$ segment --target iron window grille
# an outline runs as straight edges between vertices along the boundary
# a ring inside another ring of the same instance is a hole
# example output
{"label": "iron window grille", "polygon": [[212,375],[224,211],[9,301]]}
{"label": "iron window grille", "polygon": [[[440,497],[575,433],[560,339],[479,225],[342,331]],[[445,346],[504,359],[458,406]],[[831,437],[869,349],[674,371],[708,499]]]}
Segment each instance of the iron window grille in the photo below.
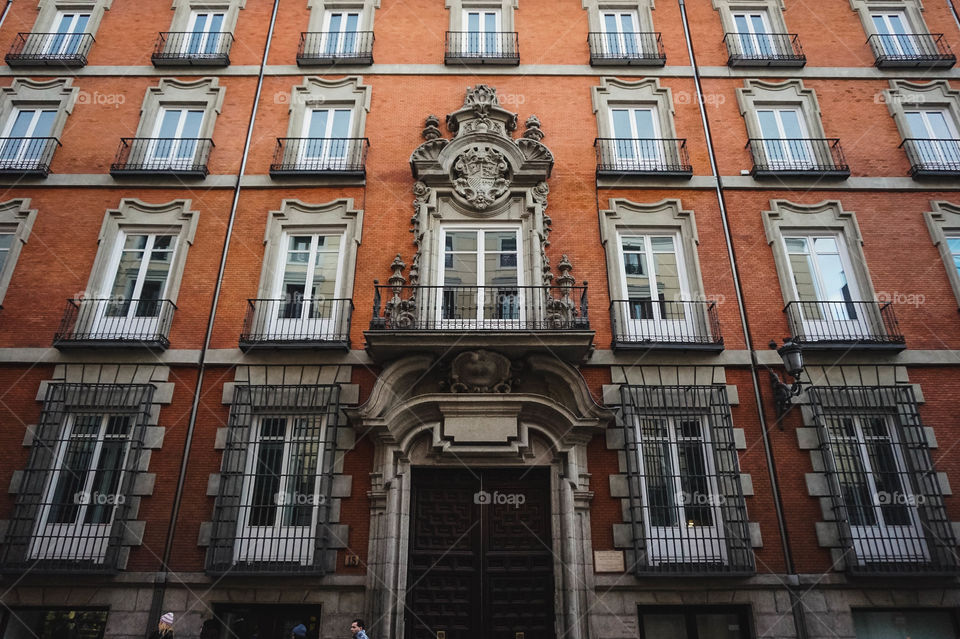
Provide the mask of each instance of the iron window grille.
{"label": "iron window grille", "polygon": [[110,169],[111,174],[115,177],[128,176],[155,176],[197,178],[203,179],[209,174],[208,163],[210,154],[215,145],[212,139],[206,138],[121,138],[121,143]]}
{"label": "iron window grille", "polygon": [[590,32],[587,37],[590,50],[590,65],[595,66],[623,65],[638,66],[665,66],[666,57],[660,32]]}
{"label": "iron window grille", "polygon": [[681,386],[621,386],[629,495],[629,522],[633,528],[634,573],[639,576],[655,574],[677,576],[721,575],[752,575],[755,567],[729,404],[725,386],[717,384]]}
{"label": "iron window grille", "polygon": [[364,178],[367,174],[365,165],[369,144],[368,138],[278,138],[273,160],[270,166],[270,173],[272,177],[295,176],[332,176]]}
{"label": "iron window grille", "polygon": [[955,65],[956,57],[949,45],[943,38],[943,34],[935,33],[923,33],[919,34],[872,34],[867,41],[875,57],[875,66],[879,68],[949,68]]}
{"label": "iron window grille", "polygon": [[851,174],[838,138],[754,138],[749,140],[746,146],[751,152],[754,164],[750,174],[756,178],[785,177],[818,177],[834,179],[847,179]]}
{"label": "iron window grille", "polygon": [[792,301],[784,307],[793,341],[811,349],[853,349],[851,348],[902,350],[906,347],[905,338],[901,333],[892,302],[881,303],[872,301],[846,300],[842,301]]}
{"label": "iron window grille", "polygon": [[463,31],[455,32],[447,31],[445,38],[445,64],[480,64],[519,65],[519,49],[517,32],[471,32]]}
{"label": "iron window grille", "polygon": [[807,391],[820,439],[820,447],[831,493],[830,497],[849,571],[854,574],[956,574],[955,538],[944,508],[941,490],[912,388],[905,386],[812,386]]}
{"label": "iron window grille", "polygon": [[9,137],[0,139],[0,174],[41,177],[47,177],[50,172],[50,167],[56,150],[62,146],[59,140],[53,137]]}
{"label": "iron window grille", "polygon": [[233,35],[228,32],[161,32],[158,36],[153,53],[151,58],[154,66],[229,66],[230,62],[229,54],[233,43]]}
{"label": "iron window grille", "polygon": [[910,176],[917,179],[928,178],[960,177],[960,139],[930,139],[906,138],[899,147],[904,149],[910,163]]}
{"label": "iron window grille", "polygon": [[667,138],[650,138],[642,139],[620,138],[597,138],[594,143],[597,164],[596,178],[638,175],[690,179],[693,174],[685,139]]}
{"label": "iron window grille", "polygon": [[113,572],[119,569],[121,542],[130,517],[132,501],[131,491],[140,469],[145,429],[149,422],[154,386],[149,384],[93,384],[59,383],[48,386],[27,467],[22,478],[5,542],[0,549],[0,564],[4,571],[85,572]]}
{"label": "iron window grille", "polygon": [[680,350],[723,351],[724,344],[717,312],[717,303],[713,301],[683,301],[640,299],[610,301],[610,312],[613,337],[612,349],[646,349],[650,348]]}
{"label": "iron window grille", "polygon": [[13,45],[5,57],[6,63],[12,67],[41,66],[59,66],[71,68],[82,67],[87,64],[87,56],[94,41],[93,34],[83,33],[18,33]]}
{"label": "iron window grille", "polygon": [[803,67],[807,60],[797,34],[783,33],[749,33],[734,32],[725,34],[724,42],[728,51],[728,67],[754,66]]}
{"label": "iron window grille", "polygon": [[325,559],[331,542],[330,519],[330,500],[339,418],[339,385],[237,385],[235,389],[221,471],[220,487],[215,506],[213,530],[207,556],[207,571],[214,574],[323,574],[332,568]]}
{"label": "iron window grille", "polygon": [[311,66],[333,64],[349,64],[368,65],[373,64],[374,31],[348,32],[302,32],[296,59],[299,66]]}

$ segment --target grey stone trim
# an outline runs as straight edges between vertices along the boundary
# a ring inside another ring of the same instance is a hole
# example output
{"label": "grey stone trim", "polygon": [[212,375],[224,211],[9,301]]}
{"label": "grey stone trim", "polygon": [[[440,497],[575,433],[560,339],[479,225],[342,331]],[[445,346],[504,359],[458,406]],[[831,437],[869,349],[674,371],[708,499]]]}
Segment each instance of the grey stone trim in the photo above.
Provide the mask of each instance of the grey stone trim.
{"label": "grey stone trim", "polygon": [[190,19],[193,12],[201,10],[220,10],[224,11],[223,31],[232,33],[235,29],[239,11],[245,8],[246,0],[173,0],[172,8],[175,12],[169,31],[176,32],[183,32],[188,30]]}
{"label": "grey stone trim", "polygon": [[754,486],[751,474],[740,472],[740,477],[742,493],[746,496],[755,496]]}
{"label": "grey stone trim", "polygon": [[956,180],[944,179],[924,180],[921,184],[909,177],[851,177],[841,182],[831,183],[827,186],[820,184],[815,184],[813,180],[801,178],[779,180],[775,182],[758,180],[750,176],[726,176],[722,178],[725,189],[772,190],[782,190],[792,187],[798,189],[802,188],[805,192],[821,190],[827,191],[888,191],[893,190],[916,191],[960,191],[960,184]]}
{"label": "grey stone trim", "polygon": [[752,548],[762,548],[763,544],[761,527],[758,522],[748,522],[748,527],[751,543]]}
{"label": "grey stone trim", "polygon": [[131,489],[131,494],[138,497],[149,496],[153,494],[156,481],[156,473],[139,472]]}
{"label": "grey stone trim", "polygon": [[679,367],[675,365],[671,366],[645,366],[616,367],[611,370],[612,381],[616,384],[647,385],[699,385],[726,384],[725,370],[720,366]]}
{"label": "grey stone trim", "polygon": [[182,80],[164,77],[157,85],[150,87],[146,90],[136,137],[148,138],[154,137],[161,109],[168,106],[200,108],[205,111],[198,138],[212,138],[216,119],[221,110],[226,89],[220,86],[218,77],[205,77],[193,80]]}
{"label": "grey stone trim", "polygon": [[950,496],[953,494],[948,475],[944,472],[937,472],[936,474],[938,483],[940,487],[941,493],[945,496]]}
{"label": "grey stone trim", "polygon": [[316,32],[322,31],[325,20],[325,14],[329,11],[358,11],[360,15],[358,31],[374,31],[374,24],[375,10],[380,8],[381,0],[307,0],[307,6],[311,11],[307,31]]}
{"label": "grey stone trim", "polygon": [[898,11],[905,13],[911,33],[929,33],[929,30],[923,18],[923,10],[922,0],[850,0],[851,9],[857,13],[860,19],[867,37],[877,32],[870,15],[873,10]]}
{"label": "grey stone trim", "polygon": [[61,11],[84,11],[89,12],[90,16],[84,31],[95,36],[105,11],[111,8],[113,0],[39,0],[38,7],[38,15],[31,32],[36,33],[49,33],[54,31],[56,15]]}
{"label": "grey stone trim", "polygon": [[[947,242],[948,237],[960,237],[960,205],[954,204],[944,201],[931,201],[931,211],[924,213],[924,219],[931,237],[933,244],[937,247],[947,271],[947,277],[959,305],[960,303],[960,273],[954,265],[953,258]],[[960,101],[960,92],[956,92],[958,97]]]}
{"label": "grey stone trim", "polygon": [[[932,427],[924,427],[924,430],[928,446],[932,449],[938,448],[938,442],[937,442],[934,430]],[[918,387],[917,385],[914,385],[914,389]],[[921,403],[919,399],[917,403]]]}
{"label": "grey stone trim", "polygon": [[[821,471],[816,473],[806,473],[805,478],[808,494],[815,497],[830,497],[831,493],[830,487],[826,477]],[[814,429],[805,429],[809,431]]]}
{"label": "grey stone trim", "polygon": [[628,479],[626,475],[615,474],[609,476],[610,491],[611,497],[620,498],[628,498],[629,494]]}
{"label": "grey stone trim", "polygon": [[518,8],[518,0],[445,0],[445,8],[449,10],[450,20],[449,31],[462,31],[466,30],[462,20],[463,11],[467,9],[499,9],[501,17],[501,31],[508,32],[515,30],[513,11]]}
{"label": "grey stone trim", "polygon": [[27,242],[37,215],[37,210],[30,208],[30,198],[16,199],[0,203],[0,233],[13,234],[12,241],[3,267],[0,271],[0,303],[1,305],[13,275],[14,270],[22,248]]}
{"label": "grey stone trim", "polygon": [[289,97],[290,107],[287,137],[295,138],[302,137],[304,120],[307,109],[315,107],[336,108],[350,108],[353,113],[352,131],[348,137],[364,137],[366,115],[370,111],[371,95],[371,87],[363,84],[363,76],[352,76],[331,80],[315,76],[307,76],[300,85],[294,86]]}
{"label": "grey stone trim", "polygon": [[745,430],[741,428],[733,428],[733,431],[735,447],[738,450],[746,450],[747,446]]}
{"label": "grey stone trim", "polygon": [[24,472],[23,470],[18,469],[13,471],[8,489],[8,494],[15,494],[19,493],[22,484]]}
{"label": "grey stone trim", "polygon": [[820,444],[817,429],[812,427],[805,427],[796,429],[796,432],[798,440],[798,447],[802,450],[813,450],[818,449]]}
{"label": "grey stone trim", "polygon": [[783,13],[786,8],[783,0],[712,0],[713,8],[718,11],[725,33],[738,32],[733,19],[733,11],[761,11],[765,12],[769,20],[771,31],[775,33],[787,33],[789,30],[786,24]]}
{"label": "grey stone trim", "polygon": [[60,138],[68,117],[72,112],[80,90],[73,86],[73,79],[60,77],[41,81],[18,77],[13,80],[10,86],[0,89],[0,125],[4,125],[10,120],[16,108],[36,108],[57,109],[57,115],[51,127],[50,137]]}
{"label": "grey stone trim", "polygon": [[793,79],[780,82],[772,82],[756,79],[746,79],[742,88],[737,88],[736,93],[741,114],[744,118],[749,138],[763,138],[757,114],[758,107],[781,106],[791,106],[799,108],[805,121],[808,134],[811,138],[826,138],[821,118],[821,110],[814,90],[805,87],[802,79]]}
{"label": "grey stone trim", "polygon": [[587,10],[589,30],[593,32],[602,32],[602,22],[600,18],[601,11],[611,10],[634,11],[637,15],[639,22],[638,31],[645,32],[656,31],[652,13],[655,8],[655,0],[582,0],[582,8]]}
{"label": "grey stone trim", "polygon": [[905,107],[941,108],[945,110],[954,124],[954,128],[960,130],[960,90],[953,89],[947,80],[939,80],[927,82],[913,82],[903,79],[892,79],[890,83],[890,88],[884,91],[885,100],[890,114],[894,119],[902,138],[918,137],[911,134],[905,115]]}
{"label": "grey stone trim", "polygon": [[211,473],[208,478],[205,494],[209,497],[216,497],[219,493],[221,481],[221,473]]}
{"label": "grey stone trim", "polygon": [[636,81],[629,81],[611,77],[602,77],[599,86],[593,87],[591,91],[594,114],[597,118],[598,137],[614,138],[610,120],[610,109],[616,107],[632,107],[651,106],[655,108],[659,121],[661,136],[665,138],[677,138],[674,122],[675,104],[670,87],[661,87],[659,79],[654,77]]}

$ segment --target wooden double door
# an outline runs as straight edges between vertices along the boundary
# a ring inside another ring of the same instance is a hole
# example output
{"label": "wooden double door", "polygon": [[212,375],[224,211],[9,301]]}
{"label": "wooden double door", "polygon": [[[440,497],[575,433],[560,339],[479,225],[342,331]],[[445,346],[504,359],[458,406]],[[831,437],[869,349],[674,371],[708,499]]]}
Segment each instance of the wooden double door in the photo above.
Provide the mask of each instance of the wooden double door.
{"label": "wooden double door", "polygon": [[554,555],[552,546],[549,468],[507,469],[414,469],[412,477],[411,516],[409,551],[407,604],[405,609],[406,639],[555,639],[555,620]]}

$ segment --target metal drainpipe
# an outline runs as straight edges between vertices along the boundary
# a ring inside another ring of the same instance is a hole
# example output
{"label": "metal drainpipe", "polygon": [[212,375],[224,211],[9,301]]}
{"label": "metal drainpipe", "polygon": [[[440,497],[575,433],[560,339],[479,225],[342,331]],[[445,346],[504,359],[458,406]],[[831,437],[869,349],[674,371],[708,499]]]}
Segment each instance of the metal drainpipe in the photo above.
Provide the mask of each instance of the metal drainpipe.
{"label": "metal drainpipe", "polygon": [[958,11],[952,0],[947,0],[947,3],[950,9],[955,21],[957,24],[958,28],[960,28],[960,14],[958,14]]}
{"label": "metal drainpipe", "polygon": [[160,573],[156,581],[147,628],[144,634],[148,635],[158,622],[165,592],[169,579],[168,565],[173,549],[173,543],[186,477],[191,446],[196,424],[206,365],[206,356],[210,345],[216,312],[218,303],[241,190],[241,180],[245,173],[255,120],[258,110],[267,61],[271,46],[280,0],[274,0],[271,18],[259,72],[256,90],[250,116],[241,163],[237,176],[218,272],[214,294],[211,304],[204,341],[199,360],[198,376],[194,393],[171,516],[168,528]]}
{"label": "metal drainpipe", "polygon": [[0,26],[1,28],[6,18],[13,1],[14,0],[7,0],[6,6],[4,8],[2,15],[0,15]]}
{"label": "metal drainpipe", "polygon": [[709,120],[705,106],[699,69],[694,52],[684,0],[678,0],[688,52],[694,76],[700,113],[711,163],[711,168],[716,184],[716,192],[736,293],[742,328],[750,355],[753,387],[773,496],[788,577],[788,582],[785,586],[790,595],[794,622],[799,639],[806,639],[808,635],[800,601],[795,589],[799,584],[790,547],[783,510],[782,499],[760,391],[758,372],[759,364],[753,342],[745,307],[744,296],[731,234],[722,181],[717,164]]}

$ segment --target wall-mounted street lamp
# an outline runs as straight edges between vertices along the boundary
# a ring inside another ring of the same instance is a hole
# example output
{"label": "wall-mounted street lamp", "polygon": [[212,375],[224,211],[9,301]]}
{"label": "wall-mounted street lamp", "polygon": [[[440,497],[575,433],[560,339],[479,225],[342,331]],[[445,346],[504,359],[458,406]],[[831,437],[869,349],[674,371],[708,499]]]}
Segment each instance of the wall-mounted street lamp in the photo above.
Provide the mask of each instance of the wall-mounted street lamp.
{"label": "wall-mounted street lamp", "polygon": [[770,349],[776,349],[782,360],[787,375],[793,379],[792,385],[788,385],[775,373],[771,371],[770,375],[778,421],[792,408],[792,398],[798,396],[802,391],[802,385],[800,379],[803,369],[803,356],[801,344],[794,343],[791,339],[785,339],[782,347],[778,348],[774,340],[769,343]]}

